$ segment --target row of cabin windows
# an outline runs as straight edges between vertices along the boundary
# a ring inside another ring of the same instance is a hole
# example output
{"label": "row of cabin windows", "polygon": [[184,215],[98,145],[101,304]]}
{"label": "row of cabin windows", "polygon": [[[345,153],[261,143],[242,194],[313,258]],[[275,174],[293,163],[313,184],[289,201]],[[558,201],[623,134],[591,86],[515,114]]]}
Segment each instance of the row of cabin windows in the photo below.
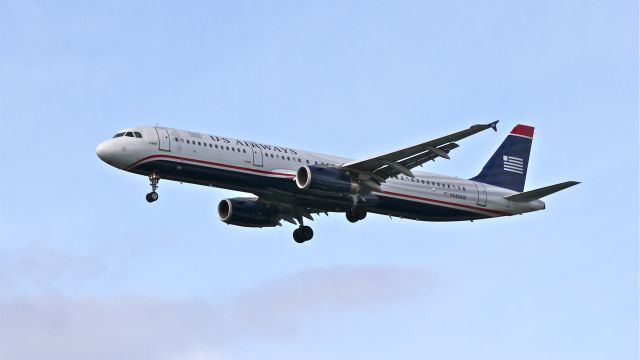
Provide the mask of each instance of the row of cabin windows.
{"label": "row of cabin windows", "polygon": [[[269,153],[265,153],[264,155],[266,158],[279,159],[290,161],[294,162],[303,163],[303,162],[303,159],[294,157],[281,155],[277,154]],[[334,166],[334,165],[327,163],[315,161],[314,162],[315,165],[328,166]],[[311,164],[310,160],[306,159],[304,162],[306,162],[306,164]]]}
{"label": "row of cabin windows", "polygon": [[[187,138],[186,143],[191,145],[195,145],[212,148],[224,150],[225,150],[226,147],[226,150],[235,152],[236,148],[234,147],[226,146],[215,144],[198,141],[192,140],[188,140]],[[185,139],[180,138],[180,139],[176,137],[174,140],[177,142],[185,143]],[[247,153],[246,149],[243,149],[237,148],[237,152],[240,152]]]}
{"label": "row of cabin windows", "polygon": [[[232,147],[214,144],[193,140],[178,138],[173,139],[177,142],[186,143],[191,145],[195,145],[212,148],[225,150],[236,151],[236,147]],[[277,154],[269,153],[265,153],[264,156],[268,158],[272,158],[279,159],[301,163],[303,162],[301,158],[294,157],[281,155]],[[315,161],[315,165],[332,166],[332,164],[321,162]],[[242,149],[238,148],[237,151],[240,152],[247,153],[246,149]],[[310,160],[305,160],[307,164],[311,164]]]}
{"label": "row of cabin windows", "polygon": [[[422,180],[408,177],[406,179],[402,176],[395,176],[394,178],[405,181],[415,182],[445,188],[461,190],[466,192],[466,187],[464,187],[448,184],[426,180]],[[187,139],[186,143],[189,144],[218,149],[236,151],[234,147],[225,146],[192,140]],[[286,160],[301,163],[303,159],[287,156],[270,153],[265,153],[264,156],[268,158]],[[334,166],[331,164],[322,162],[314,161],[315,165],[330,166]],[[126,136],[130,136],[129,133],[120,133],[113,137]],[[184,139],[175,138],[175,141],[185,143]],[[240,152],[247,153],[246,149],[242,149],[238,148],[237,151]],[[135,132],[135,137],[141,137],[140,133]],[[305,162],[310,165],[310,160],[306,159]]]}
{"label": "row of cabin windows", "polygon": [[139,132],[122,132],[114,135],[113,138],[114,138],[123,137],[121,136],[129,137],[142,138],[142,134]]}
{"label": "row of cabin windows", "polygon": [[409,181],[417,183],[421,183],[427,185],[435,186],[440,187],[456,190],[466,191],[466,187],[457,185],[454,185],[437,182],[426,180],[417,179],[409,177],[399,176],[395,176],[394,178],[405,181]]}
{"label": "row of cabin windows", "polygon": [[[448,184],[426,180],[427,181],[403,176],[395,176],[394,178],[399,180],[415,182],[439,187],[454,189],[466,191],[466,187],[464,187]],[[209,143],[187,139],[186,142],[188,144],[212,148],[224,150],[236,151],[236,147],[232,147]],[[270,153],[265,153],[264,156],[268,158],[285,160],[302,163],[302,159],[294,157],[287,156]],[[314,161],[314,165],[329,166],[334,166],[331,164],[322,162]],[[126,135],[131,132],[126,133],[120,133],[113,137],[126,136],[134,136],[132,135]],[[175,141],[185,143],[184,139],[175,137]],[[246,149],[242,149],[238,148],[237,151],[240,152],[247,153]],[[135,132],[135,137],[141,137],[140,133]],[[310,160],[306,159],[305,162],[310,165]]]}

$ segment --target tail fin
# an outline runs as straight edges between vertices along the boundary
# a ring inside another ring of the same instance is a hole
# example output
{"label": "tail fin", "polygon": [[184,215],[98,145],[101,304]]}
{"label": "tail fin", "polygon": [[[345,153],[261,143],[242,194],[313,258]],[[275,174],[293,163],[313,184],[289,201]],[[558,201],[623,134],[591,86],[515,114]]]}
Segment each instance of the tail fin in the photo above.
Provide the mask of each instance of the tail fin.
{"label": "tail fin", "polygon": [[515,126],[511,132],[493,155],[485,165],[480,173],[470,180],[497,186],[520,192],[524,190],[526,176],[534,130],[533,127],[519,124]]}

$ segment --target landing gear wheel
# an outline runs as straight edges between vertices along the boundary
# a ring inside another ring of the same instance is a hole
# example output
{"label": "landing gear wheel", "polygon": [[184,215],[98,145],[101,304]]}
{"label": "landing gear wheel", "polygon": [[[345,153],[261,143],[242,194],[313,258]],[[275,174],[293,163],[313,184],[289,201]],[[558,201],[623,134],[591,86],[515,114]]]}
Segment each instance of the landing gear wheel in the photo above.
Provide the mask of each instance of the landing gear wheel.
{"label": "landing gear wheel", "polygon": [[355,209],[350,209],[346,211],[346,217],[349,222],[354,223],[363,219],[366,218],[367,214],[366,210],[359,208],[353,208]]}
{"label": "landing gear wheel", "polygon": [[157,198],[159,197],[156,191],[158,187],[159,178],[155,173],[150,175],[149,174],[149,178],[151,189],[152,187],[152,192],[148,193],[146,196],[146,200],[150,203],[154,202],[159,199]]}
{"label": "landing gear wheel", "polygon": [[293,235],[294,240],[298,243],[303,243],[312,239],[313,235],[313,231],[311,227],[307,226],[302,226],[294,230]]}
{"label": "landing gear wheel", "polygon": [[150,203],[155,202],[159,197],[157,193],[157,192],[154,191],[149,193],[146,196],[146,200]]}
{"label": "landing gear wheel", "polygon": [[313,237],[313,231],[311,227],[307,226],[302,226],[300,229],[301,232],[305,241],[308,241],[312,239]]}
{"label": "landing gear wheel", "polygon": [[299,228],[294,230],[293,235],[294,241],[299,244],[304,242],[304,240],[302,236],[302,234]]}

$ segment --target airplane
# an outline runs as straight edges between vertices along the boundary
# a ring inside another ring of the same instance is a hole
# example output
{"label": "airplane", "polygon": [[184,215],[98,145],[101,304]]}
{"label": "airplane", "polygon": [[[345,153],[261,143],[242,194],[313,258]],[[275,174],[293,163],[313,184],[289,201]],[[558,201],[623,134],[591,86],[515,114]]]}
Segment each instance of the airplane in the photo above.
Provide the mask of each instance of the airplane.
{"label": "airplane", "polygon": [[497,120],[488,124],[477,124],[447,135],[365,159],[357,160],[257,142],[157,126],[138,126],[124,129],[97,146],[96,153],[100,159],[113,167],[148,177],[152,191],[145,196],[149,204],[158,200],[157,190],[160,179],[228,189],[252,194],[256,196],[222,199],[217,208],[219,219],[227,224],[248,227],[280,227],[283,221],[299,226],[292,233],[297,244],[310,240],[313,236],[312,228],[304,224],[304,219],[313,220],[313,215],[332,212],[345,213],[349,222],[361,221],[370,213],[423,221],[466,221],[514,215],[546,209],[541,198],[580,183],[568,181],[524,192],[534,127],[517,124],[477,175],[467,179],[411,170],[439,158],[450,159],[449,152],[460,146],[455,142],[488,129],[497,130]]}

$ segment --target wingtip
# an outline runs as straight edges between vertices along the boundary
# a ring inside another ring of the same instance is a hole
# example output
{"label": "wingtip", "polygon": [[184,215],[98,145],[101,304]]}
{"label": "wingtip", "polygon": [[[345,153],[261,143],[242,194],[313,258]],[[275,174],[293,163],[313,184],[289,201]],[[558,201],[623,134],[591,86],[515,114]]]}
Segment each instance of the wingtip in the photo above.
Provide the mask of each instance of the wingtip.
{"label": "wingtip", "polygon": [[497,132],[497,123],[500,121],[498,120],[497,120],[489,124],[489,125],[493,130]]}

